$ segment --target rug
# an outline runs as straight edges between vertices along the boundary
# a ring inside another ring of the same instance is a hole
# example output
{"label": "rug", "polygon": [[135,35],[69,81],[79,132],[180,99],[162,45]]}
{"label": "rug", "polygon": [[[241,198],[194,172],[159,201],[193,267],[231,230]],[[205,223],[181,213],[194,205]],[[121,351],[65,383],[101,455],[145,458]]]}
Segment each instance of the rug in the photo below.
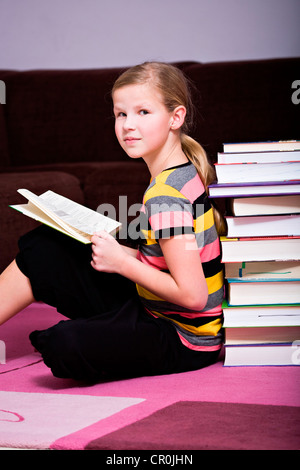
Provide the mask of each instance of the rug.
{"label": "rug", "polygon": [[[13,448],[69,450],[98,449],[155,449],[188,449],[190,445],[199,448],[255,448],[268,447],[281,449],[295,447],[299,439],[300,373],[299,367],[224,367],[222,355],[217,363],[202,370],[165,376],[145,377],[100,383],[93,385],[53,377],[50,370],[44,365],[39,354],[33,350],[28,338],[31,330],[47,328],[62,319],[54,309],[37,302],[0,327],[0,341],[5,350],[5,361],[0,361],[0,447]],[[270,437],[270,440],[256,439],[257,435]],[[173,439],[167,428],[171,422]],[[219,438],[213,440],[214,431]],[[227,442],[221,439],[226,435]]]}
{"label": "rug", "polygon": [[[198,402],[179,402],[164,408],[141,420],[89,443],[85,449],[98,450],[235,450],[298,450],[300,442],[300,408],[276,406],[245,404]],[[138,441],[136,435],[140,436]]]}

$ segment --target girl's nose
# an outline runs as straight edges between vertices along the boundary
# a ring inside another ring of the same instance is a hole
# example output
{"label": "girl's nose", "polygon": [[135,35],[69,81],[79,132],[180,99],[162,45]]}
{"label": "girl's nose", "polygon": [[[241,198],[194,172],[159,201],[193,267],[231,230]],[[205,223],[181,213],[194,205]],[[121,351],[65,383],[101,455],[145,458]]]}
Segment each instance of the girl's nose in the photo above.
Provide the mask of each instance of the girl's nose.
{"label": "girl's nose", "polygon": [[135,124],[134,117],[129,115],[127,115],[123,122],[123,126],[125,130],[130,130],[135,129]]}

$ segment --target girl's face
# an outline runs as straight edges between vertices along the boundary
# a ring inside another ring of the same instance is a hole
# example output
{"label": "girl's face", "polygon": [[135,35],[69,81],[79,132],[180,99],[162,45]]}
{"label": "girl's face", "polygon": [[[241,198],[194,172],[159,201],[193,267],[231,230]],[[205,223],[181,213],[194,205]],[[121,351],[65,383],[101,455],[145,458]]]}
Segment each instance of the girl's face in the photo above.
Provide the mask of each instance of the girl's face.
{"label": "girl's face", "polygon": [[146,162],[164,153],[168,150],[168,146],[170,142],[172,119],[172,114],[166,108],[158,91],[152,86],[148,84],[140,85],[128,85],[116,90],[113,95],[115,122],[115,132],[120,145],[131,158],[137,158],[142,157]]}

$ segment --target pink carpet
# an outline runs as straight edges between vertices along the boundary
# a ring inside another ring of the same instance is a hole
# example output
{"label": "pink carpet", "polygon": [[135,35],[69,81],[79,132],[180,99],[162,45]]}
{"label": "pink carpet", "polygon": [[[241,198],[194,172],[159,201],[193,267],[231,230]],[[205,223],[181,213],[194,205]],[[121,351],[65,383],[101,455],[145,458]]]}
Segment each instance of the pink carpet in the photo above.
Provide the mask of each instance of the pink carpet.
{"label": "pink carpet", "polygon": [[[259,432],[259,422],[264,427],[267,419],[270,426],[261,428],[262,434],[272,434],[272,440],[268,441],[272,448],[299,448],[300,367],[223,367],[222,357],[218,363],[203,370],[167,376],[147,377],[88,385],[70,380],[56,379],[43,363],[38,353],[34,352],[27,336],[32,330],[45,328],[55,323],[61,318],[54,309],[38,303],[29,307],[0,328],[1,351],[0,356],[0,447],[67,449],[122,449],[165,448],[187,448],[192,422],[189,415],[206,416],[207,421],[213,418],[214,428],[227,435],[227,443],[224,448],[261,448],[263,444],[254,439],[244,443],[242,447],[235,423],[224,420],[224,415],[234,417],[246,431],[254,436]],[[171,440],[167,434],[158,442],[154,435],[157,428],[166,429],[172,415],[173,425],[180,432],[181,440]],[[211,436],[208,428],[199,442],[193,438],[193,448],[211,448]],[[270,430],[274,428],[277,412],[286,425],[287,432],[274,434]],[[147,443],[143,444],[142,432],[144,436],[148,429]],[[126,445],[125,435],[130,436]],[[241,405],[261,405],[254,407]],[[4,352],[6,362],[2,361]],[[291,435],[294,436],[291,447]],[[190,413],[185,412],[188,406]],[[274,416],[273,422],[269,416]]]}

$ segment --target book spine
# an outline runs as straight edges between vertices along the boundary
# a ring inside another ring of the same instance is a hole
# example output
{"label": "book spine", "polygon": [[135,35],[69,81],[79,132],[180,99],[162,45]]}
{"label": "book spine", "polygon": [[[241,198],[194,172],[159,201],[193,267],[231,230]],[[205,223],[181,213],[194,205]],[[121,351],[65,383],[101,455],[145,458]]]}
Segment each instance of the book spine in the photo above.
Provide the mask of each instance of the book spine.
{"label": "book spine", "polygon": [[242,163],[270,163],[281,162],[300,161],[300,150],[296,150],[294,151],[270,151],[240,153],[229,153],[219,152],[217,156],[217,161],[219,164]]}
{"label": "book spine", "polygon": [[227,143],[223,144],[223,150],[225,153],[248,152],[276,151],[289,151],[300,150],[300,141],[294,140],[287,141],[276,141],[259,142],[237,143]]}
{"label": "book spine", "polygon": [[272,181],[245,183],[247,182],[239,183],[219,183],[209,185],[209,198],[215,198],[219,197],[221,198],[244,197],[246,198],[251,197],[291,195],[300,195],[300,181],[296,180],[292,181]]}
{"label": "book spine", "polygon": [[298,161],[290,162],[262,163],[255,163],[251,162],[245,163],[215,164],[215,168],[217,176],[219,182],[224,183],[245,183],[266,182],[270,180],[270,175],[272,175],[272,180],[275,182],[291,181],[300,179],[300,162]]}

